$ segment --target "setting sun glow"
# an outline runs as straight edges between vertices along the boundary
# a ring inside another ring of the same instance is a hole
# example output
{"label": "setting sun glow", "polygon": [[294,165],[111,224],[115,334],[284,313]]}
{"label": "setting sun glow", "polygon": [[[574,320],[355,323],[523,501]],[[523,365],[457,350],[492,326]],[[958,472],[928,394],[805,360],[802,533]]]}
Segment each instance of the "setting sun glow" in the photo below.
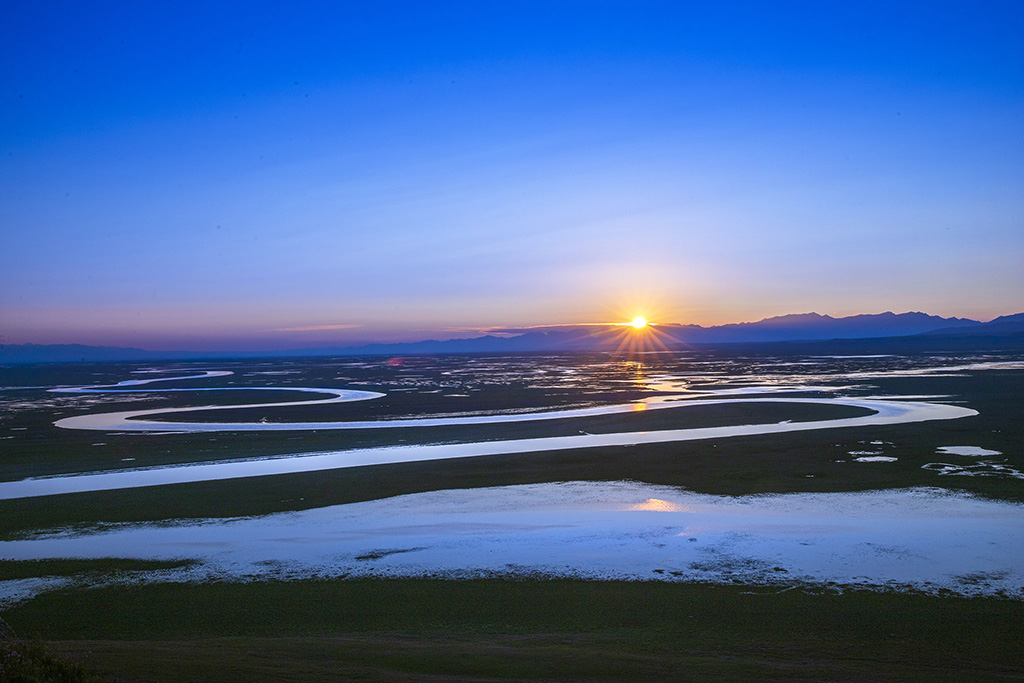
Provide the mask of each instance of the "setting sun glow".
{"label": "setting sun glow", "polygon": [[630,323],[634,328],[639,329],[645,328],[648,324],[645,318],[641,317],[636,317]]}

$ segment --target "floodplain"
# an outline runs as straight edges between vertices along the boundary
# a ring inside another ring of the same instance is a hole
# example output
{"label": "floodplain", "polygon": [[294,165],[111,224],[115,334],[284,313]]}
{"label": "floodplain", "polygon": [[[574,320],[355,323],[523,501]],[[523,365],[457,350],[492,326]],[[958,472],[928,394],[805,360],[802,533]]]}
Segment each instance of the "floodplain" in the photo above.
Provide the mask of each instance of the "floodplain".
{"label": "floodplain", "polygon": [[[188,648],[203,651],[191,680],[229,680],[241,670],[252,680],[290,680],[271,660],[243,656],[257,646],[294,659],[293,678],[395,680],[437,677],[462,680],[615,679],[631,674],[672,680],[686,670],[726,678],[954,678],[966,671],[995,680],[1020,670],[1019,650],[997,646],[1021,637],[1024,609],[1024,453],[1020,409],[1024,354],[997,351],[848,356],[700,351],[616,357],[608,354],[478,355],[10,366],[0,369],[0,597],[4,618],[19,635],[40,638],[115,675],[128,650],[140,653],[128,680],[160,680],[161,663]],[[89,484],[104,476],[123,483],[104,489]],[[460,664],[439,655],[445,648],[462,652]],[[799,638],[800,625],[829,623]],[[319,669],[340,656],[352,666]],[[599,650],[610,655],[578,669]],[[925,623],[943,619],[942,632]]]}

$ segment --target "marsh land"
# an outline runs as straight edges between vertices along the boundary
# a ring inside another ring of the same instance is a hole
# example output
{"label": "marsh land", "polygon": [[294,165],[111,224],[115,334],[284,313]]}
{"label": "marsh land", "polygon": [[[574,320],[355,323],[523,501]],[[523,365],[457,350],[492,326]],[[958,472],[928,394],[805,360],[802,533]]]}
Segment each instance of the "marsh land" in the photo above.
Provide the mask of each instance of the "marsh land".
{"label": "marsh land", "polygon": [[[2,617],[20,637],[38,639],[118,680],[518,680],[730,678],[872,680],[1013,679],[1024,664],[1017,643],[1024,634],[1024,449],[1024,353],[989,350],[861,355],[697,351],[680,353],[471,355],[7,366],[0,368],[0,594]],[[118,429],[102,415],[139,411],[131,428]],[[363,400],[337,400],[343,391],[367,392]],[[153,485],[170,472],[178,483]]]}

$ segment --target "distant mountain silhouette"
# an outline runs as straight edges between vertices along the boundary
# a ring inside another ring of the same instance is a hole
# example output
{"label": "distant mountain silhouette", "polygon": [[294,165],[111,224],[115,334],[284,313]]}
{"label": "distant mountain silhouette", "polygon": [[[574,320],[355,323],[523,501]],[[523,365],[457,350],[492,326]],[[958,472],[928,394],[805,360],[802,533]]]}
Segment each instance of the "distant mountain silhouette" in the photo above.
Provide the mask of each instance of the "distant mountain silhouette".
{"label": "distant mountain silhouette", "polygon": [[[651,333],[654,348],[677,350],[699,345],[797,343],[873,340],[884,346],[884,339],[899,339],[898,348],[932,347],[938,343],[964,349],[985,339],[1005,340],[1016,345],[1024,344],[1024,313],[999,317],[987,323],[961,318],[945,318],[918,312],[896,313],[887,312],[836,318],[815,313],[794,314],[768,318],[754,322],[705,327],[698,325],[658,324]],[[557,327],[506,331],[507,336],[487,335],[471,338],[340,347],[321,347],[269,352],[158,352],[132,348],[67,345],[0,345],[0,363],[63,362],[84,361],[194,359],[317,356],[398,355],[452,353],[496,353],[582,351],[613,351],[621,348],[632,332],[627,326],[558,326]]]}
{"label": "distant mountain silhouette", "polygon": [[166,358],[167,355],[130,347],[94,346],[75,344],[41,345],[34,344],[23,344],[19,345],[0,345],[0,363],[66,362],[91,362],[114,361],[149,360],[156,358]]}
{"label": "distant mountain silhouette", "polygon": [[[939,330],[969,330],[983,325],[979,321],[961,318],[946,318],[914,312],[899,314],[886,312],[837,318],[815,313],[797,314],[774,317],[755,322],[706,327],[696,325],[658,324],[652,334],[657,341],[652,343],[655,348],[682,349],[695,345],[757,343],[900,337],[916,335]],[[631,335],[631,328],[619,326],[563,326],[523,330],[511,329],[503,331],[510,336],[487,335],[474,338],[389,344],[373,344],[361,346],[295,350],[293,355],[392,355],[438,353],[463,353],[565,351],[612,351],[622,348],[624,339]]]}
{"label": "distant mountain silhouette", "polygon": [[959,336],[963,335],[976,336],[1002,336],[1024,334],[1024,312],[1012,315],[1002,316],[988,322],[965,328],[959,327],[951,327],[934,330],[926,333],[932,335],[954,335]]}
{"label": "distant mountain silhouette", "polygon": [[900,314],[887,312],[879,314],[865,314],[839,318],[813,313],[787,315],[763,319],[757,322],[730,324],[705,328],[698,326],[660,326],[659,329],[681,341],[688,343],[755,342],[901,336],[924,333],[941,328],[956,328],[979,325],[978,321],[960,318],[944,318],[919,312],[911,312]]}
{"label": "distant mountain silhouette", "polygon": [[[840,318],[815,313],[795,314],[768,318],[755,322],[729,324],[709,327],[666,323],[657,324],[655,334],[660,344],[669,347],[698,344],[741,343],[808,340],[847,339],[914,335],[941,329],[951,329],[981,325],[978,321],[960,318],[944,318],[917,312],[898,314],[886,312],[881,314],[859,315]],[[533,339],[537,344],[555,348],[614,348],[619,345],[624,332],[623,328],[607,327],[559,327],[555,328],[541,328],[516,338]]]}

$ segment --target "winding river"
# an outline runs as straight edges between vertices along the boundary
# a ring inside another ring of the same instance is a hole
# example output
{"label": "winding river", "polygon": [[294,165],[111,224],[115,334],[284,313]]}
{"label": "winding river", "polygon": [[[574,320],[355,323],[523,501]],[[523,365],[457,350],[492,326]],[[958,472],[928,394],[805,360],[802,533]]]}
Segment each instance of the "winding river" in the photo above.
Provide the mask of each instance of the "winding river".
{"label": "winding river", "polygon": [[966,407],[916,400],[873,397],[821,397],[763,396],[787,392],[832,391],[836,388],[803,386],[765,387],[657,395],[629,403],[549,411],[362,421],[294,422],[170,422],[143,419],[147,416],[258,407],[263,408],[371,400],[385,395],[368,391],[313,387],[230,387],[175,389],[142,389],[138,387],[152,383],[228,375],[229,371],[209,371],[199,375],[123,381],[117,384],[50,389],[57,393],[244,391],[296,391],[318,394],[321,398],[287,402],[141,410],[79,415],[54,422],[60,428],[108,431],[178,432],[214,432],[373,429],[491,424],[573,418],[648,410],[679,409],[736,402],[761,403],[818,404],[857,407],[873,411],[868,415],[837,419],[602,434],[592,434],[465,443],[379,447],[329,452],[285,455],[254,459],[98,472],[0,482],[0,499],[5,499],[205,481],[396,463],[610,446],[624,446],[783,433],[834,428],[871,426],[953,419],[977,415],[977,411]]}

